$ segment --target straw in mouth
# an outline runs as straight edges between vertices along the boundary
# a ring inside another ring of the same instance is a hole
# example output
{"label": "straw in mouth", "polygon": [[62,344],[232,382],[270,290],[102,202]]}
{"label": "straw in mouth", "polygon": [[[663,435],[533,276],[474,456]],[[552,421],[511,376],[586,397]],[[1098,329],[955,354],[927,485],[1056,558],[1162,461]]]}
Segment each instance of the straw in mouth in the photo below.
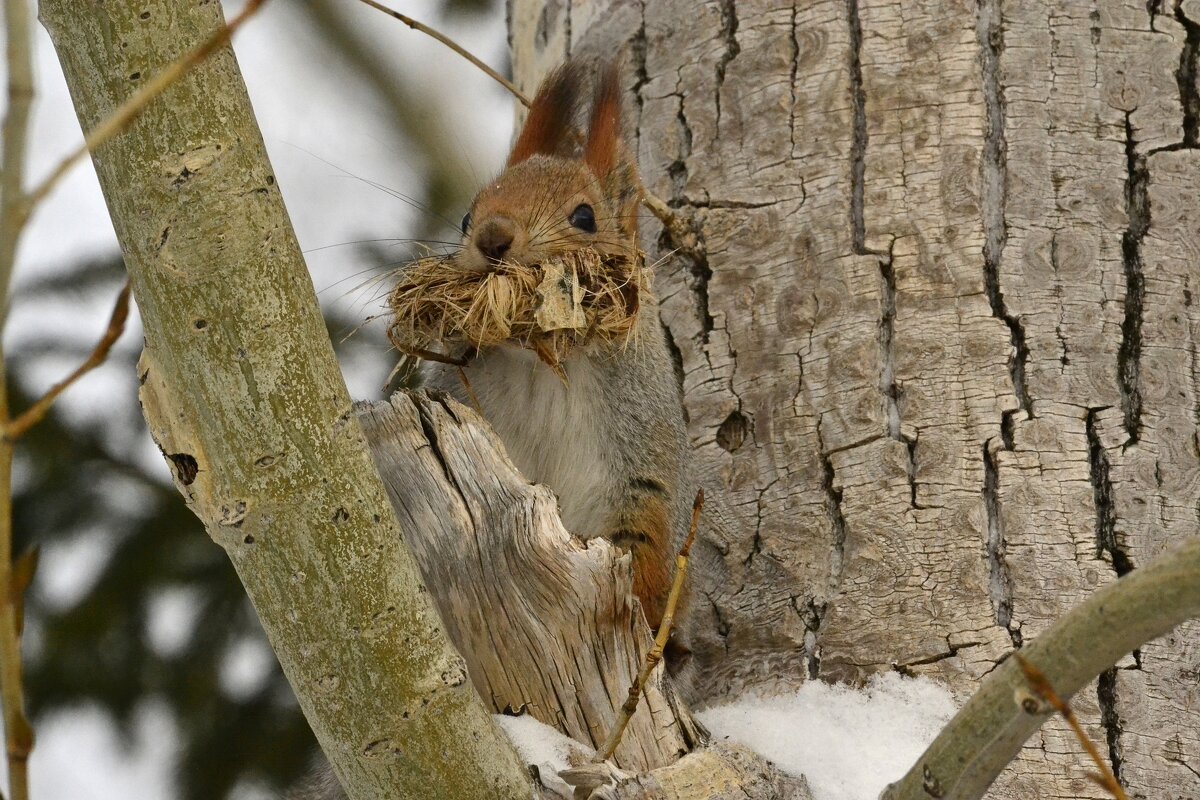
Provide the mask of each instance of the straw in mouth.
{"label": "straw in mouth", "polygon": [[555,371],[573,348],[595,341],[625,346],[634,341],[638,311],[650,291],[650,272],[640,251],[634,257],[604,256],[589,248],[564,252],[536,265],[501,262],[488,272],[466,271],[447,258],[436,257],[417,260],[405,268],[388,302],[393,317],[387,333],[393,344],[404,353],[423,357],[453,344],[465,343],[479,350],[504,343],[517,343],[532,350]]}

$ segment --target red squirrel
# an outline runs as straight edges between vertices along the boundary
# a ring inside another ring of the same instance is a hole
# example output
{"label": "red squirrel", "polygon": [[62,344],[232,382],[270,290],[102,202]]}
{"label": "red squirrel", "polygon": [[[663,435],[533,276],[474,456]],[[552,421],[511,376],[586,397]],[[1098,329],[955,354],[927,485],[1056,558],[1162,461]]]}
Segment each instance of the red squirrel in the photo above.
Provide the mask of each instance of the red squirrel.
{"label": "red squirrel", "polygon": [[[564,526],[580,538],[602,537],[632,553],[636,594],[651,628],[659,627],[672,577],[674,556],[686,532],[692,498],[684,496],[683,455],[687,446],[679,385],[654,300],[644,297],[631,343],[594,342],[573,351],[563,362],[565,382],[518,343],[482,349],[463,368],[475,398],[469,397],[456,367],[431,362],[425,370],[427,384],[446,391],[468,405],[474,401],[505,444],[509,456],[526,477],[556,491]],[[589,72],[573,61],[551,72],[538,90],[501,175],[478,192],[463,220],[462,244],[451,261],[465,270],[486,270],[500,260],[533,265],[557,254],[589,246],[603,255],[638,257],[638,213],[642,192],[636,164],[621,131],[621,90],[615,65],[600,68],[593,82],[583,141],[573,125],[587,92]]]}

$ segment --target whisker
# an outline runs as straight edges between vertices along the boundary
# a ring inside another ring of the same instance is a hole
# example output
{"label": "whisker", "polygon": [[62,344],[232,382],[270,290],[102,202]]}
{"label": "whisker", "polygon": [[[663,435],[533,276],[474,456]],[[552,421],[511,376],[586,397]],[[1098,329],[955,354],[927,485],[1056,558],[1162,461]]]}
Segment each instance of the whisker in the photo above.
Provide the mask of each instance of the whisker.
{"label": "whisker", "polygon": [[450,245],[455,243],[437,240],[414,238],[403,238],[385,237],[387,238],[364,239],[320,246],[303,250],[302,253],[306,255],[308,254],[341,247],[388,242],[394,243],[395,245],[409,243],[423,243],[430,242],[438,244]]}

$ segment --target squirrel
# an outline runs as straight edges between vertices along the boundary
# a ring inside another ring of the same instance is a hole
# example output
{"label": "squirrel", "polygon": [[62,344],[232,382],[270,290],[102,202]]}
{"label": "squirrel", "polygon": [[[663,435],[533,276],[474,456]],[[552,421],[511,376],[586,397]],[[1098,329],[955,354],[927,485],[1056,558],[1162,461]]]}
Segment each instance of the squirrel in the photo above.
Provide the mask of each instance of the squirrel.
{"label": "squirrel", "polygon": [[[633,340],[628,345],[594,342],[576,349],[564,359],[565,381],[540,361],[534,352],[515,343],[481,350],[464,367],[469,391],[454,366],[430,362],[425,369],[426,385],[443,390],[469,406],[475,403],[504,443],[510,458],[528,479],[548,486],[557,494],[563,524],[580,538],[602,537],[633,554],[634,588],[651,629],[657,629],[664,613],[675,553],[686,534],[692,501],[685,491],[684,456],[687,447],[681,391],[654,299],[646,297],[639,311]],[[562,252],[589,247],[604,255],[638,256],[638,212],[642,191],[636,163],[621,131],[621,89],[615,63],[597,70],[583,141],[573,127],[589,73],[578,61],[570,61],[550,73],[539,88],[501,175],[478,192],[462,222],[462,243],[451,262],[465,270],[487,270],[499,261],[534,264]],[[684,654],[675,640],[676,661]]]}
{"label": "squirrel", "polygon": [[[555,490],[564,526],[580,538],[603,537],[632,554],[635,591],[651,629],[659,628],[670,586],[675,553],[686,535],[692,499],[686,495],[686,438],[680,385],[653,298],[642,297],[632,344],[592,343],[572,350],[562,364],[566,381],[518,343],[481,350],[463,367],[472,391],[468,392],[455,365],[427,361],[423,370],[426,387],[444,391],[466,405],[478,404],[522,474]],[[620,84],[615,64],[602,69],[595,83],[586,136],[580,143],[573,127],[588,72],[573,60],[553,71],[542,83],[501,175],[478,192],[462,222],[462,244],[451,260],[464,270],[488,271],[499,260],[532,264],[571,249],[592,247],[602,255],[638,256],[637,212],[642,190],[636,166],[621,132]],[[343,800],[345,796],[327,764],[316,769],[305,786],[288,796],[293,800]],[[666,656],[669,669],[678,675],[690,656],[676,625]]]}

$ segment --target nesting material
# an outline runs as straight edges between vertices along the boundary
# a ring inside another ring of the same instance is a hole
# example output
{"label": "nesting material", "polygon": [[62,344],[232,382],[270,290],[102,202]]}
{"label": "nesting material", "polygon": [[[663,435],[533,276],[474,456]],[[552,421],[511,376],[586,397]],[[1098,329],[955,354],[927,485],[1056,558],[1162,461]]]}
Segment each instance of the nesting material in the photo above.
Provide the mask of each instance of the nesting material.
{"label": "nesting material", "polygon": [[640,252],[633,258],[602,256],[590,248],[565,252],[537,265],[502,263],[487,272],[466,271],[444,258],[423,258],[406,267],[388,301],[393,317],[388,333],[393,344],[405,353],[427,357],[430,352],[444,352],[456,343],[466,343],[478,349],[513,341],[535,351],[549,366],[557,367],[573,348],[596,340],[626,346],[634,340],[638,310],[650,291],[650,273]]}

